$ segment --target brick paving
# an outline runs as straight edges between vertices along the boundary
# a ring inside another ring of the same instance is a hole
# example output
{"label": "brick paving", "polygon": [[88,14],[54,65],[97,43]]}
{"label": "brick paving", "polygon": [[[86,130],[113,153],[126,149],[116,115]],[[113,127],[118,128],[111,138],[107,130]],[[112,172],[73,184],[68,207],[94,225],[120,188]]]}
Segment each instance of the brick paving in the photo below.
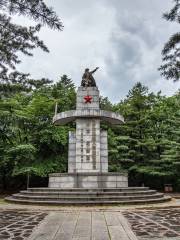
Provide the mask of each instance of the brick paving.
{"label": "brick paving", "polygon": [[10,210],[2,210],[0,213],[0,240],[4,240],[8,239],[9,240],[22,240],[27,239],[28,236],[30,236],[35,226],[37,226],[41,220],[45,219],[44,218],[47,214],[43,212],[34,212]]}
{"label": "brick paving", "polygon": [[140,240],[149,239],[180,239],[180,209],[157,209],[155,210],[141,210],[127,211],[123,212],[123,214],[128,220],[131,225],[132,229],[136,234]]}

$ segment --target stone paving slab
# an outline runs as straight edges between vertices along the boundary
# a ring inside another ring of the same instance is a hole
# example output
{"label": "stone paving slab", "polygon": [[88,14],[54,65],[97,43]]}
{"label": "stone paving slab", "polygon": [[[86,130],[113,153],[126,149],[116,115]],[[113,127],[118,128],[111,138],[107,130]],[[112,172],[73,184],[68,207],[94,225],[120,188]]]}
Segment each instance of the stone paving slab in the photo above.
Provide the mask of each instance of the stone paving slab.
{"label": "stone paving slab", "polygon": [[128,224],[120,212],[105,212],[107,213],[101,212],[87,212],[79,211],[81,212],[71,213],[53,212],[49,214],[34,232],[27,240],[138,240],[134,234],[130,228]]}

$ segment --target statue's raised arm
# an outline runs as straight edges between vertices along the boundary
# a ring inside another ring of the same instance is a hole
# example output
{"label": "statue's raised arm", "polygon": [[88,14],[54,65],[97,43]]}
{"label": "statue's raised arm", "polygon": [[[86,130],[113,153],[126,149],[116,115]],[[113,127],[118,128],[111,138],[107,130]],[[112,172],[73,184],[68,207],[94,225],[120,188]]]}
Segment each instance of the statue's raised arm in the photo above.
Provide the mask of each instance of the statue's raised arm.
{"label": "statue's raised arm", "polygon": [[82,77],[82,79],[81,86],[84,87],[96,87],[96,83],[94,78],[92,74],[96,72],[99,68],[100,67],[96,67],[94,70],[90,71],[88,70],[90,69],[86,68],[84,73]]}
{"label": "statue's raised arm", "polygon": [[99,68],[100,67],[96,67],[95,69],[90,72],[92,74],[96,72]]}

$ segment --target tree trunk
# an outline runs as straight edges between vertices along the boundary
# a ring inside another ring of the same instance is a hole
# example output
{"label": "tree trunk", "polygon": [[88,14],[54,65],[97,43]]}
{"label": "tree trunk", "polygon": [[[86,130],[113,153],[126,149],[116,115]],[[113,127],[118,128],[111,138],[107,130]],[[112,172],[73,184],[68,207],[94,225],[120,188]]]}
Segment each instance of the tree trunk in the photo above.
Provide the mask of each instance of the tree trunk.
{"label": "tree trunk", "polygon": [[3,171],[2,180],[2,189],[3,191],[7,190],[7,186],[6,175],[6,171]]}

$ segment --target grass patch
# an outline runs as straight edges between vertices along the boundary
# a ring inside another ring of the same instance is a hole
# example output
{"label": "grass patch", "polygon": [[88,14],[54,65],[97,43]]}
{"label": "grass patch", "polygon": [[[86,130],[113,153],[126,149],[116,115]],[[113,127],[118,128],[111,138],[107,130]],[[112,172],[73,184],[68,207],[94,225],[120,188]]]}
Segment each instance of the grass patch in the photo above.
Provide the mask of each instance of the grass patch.
{"label": "grass patch", "polygon": [[0,198],[0,204],[6,204],[6,203],[4,199],[5,198]]}
{"label": "grass patch", "polygon": [[0,205],[4,204],[8,204],[7,203],[4,198],[8,196],[8,194],[0,194]]}

